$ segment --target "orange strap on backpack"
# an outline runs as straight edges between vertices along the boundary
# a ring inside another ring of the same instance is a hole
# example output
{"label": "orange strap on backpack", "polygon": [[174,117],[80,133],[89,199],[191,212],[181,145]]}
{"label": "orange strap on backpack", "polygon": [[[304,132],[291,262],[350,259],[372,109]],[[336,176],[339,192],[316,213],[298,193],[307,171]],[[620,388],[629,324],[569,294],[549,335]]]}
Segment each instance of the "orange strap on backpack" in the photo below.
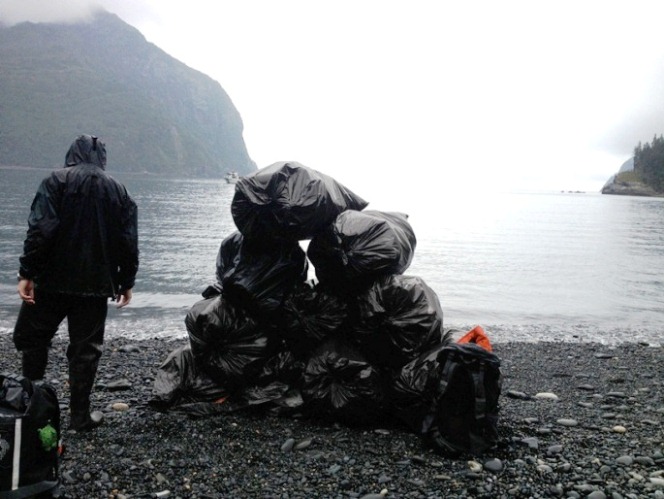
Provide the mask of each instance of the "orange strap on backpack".
{"label": "orange strap on backpack", "polygon": [[457,343],[474,343],[481,347],[490,352],[492,351],[492,347],[490,341],[488,337],[481,326],[477,325],[457,341]]}

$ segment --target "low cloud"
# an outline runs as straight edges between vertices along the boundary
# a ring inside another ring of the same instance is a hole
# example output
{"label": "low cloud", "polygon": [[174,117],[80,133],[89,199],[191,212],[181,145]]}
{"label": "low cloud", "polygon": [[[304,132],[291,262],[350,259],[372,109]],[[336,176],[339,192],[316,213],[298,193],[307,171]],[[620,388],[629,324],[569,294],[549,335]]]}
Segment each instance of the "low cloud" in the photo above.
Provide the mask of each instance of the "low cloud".
{"label": "low cloud", "polygon": [[72,23],[90,20],[101,8],[98,2],[94,0],[63,0],[56,2],[37,0],[3,0],[0,6],[0,24],[4,26],[10,26],[24,22],[49,23]]}
{"label": "low cloud", "polygon": [[648,83],[642,94],[638,96],[640,103],[626,113],[620,123],[607,132],[599,141],[598,146],[608,152],[618,154],[632,154],[635,147],[638,143],[652,142],[654,136],[664,135],[664,87],[661,82],[664,81],[664,57],[660,57],[658,61],[654,59],[653,64],[655,68],[647,79]]}

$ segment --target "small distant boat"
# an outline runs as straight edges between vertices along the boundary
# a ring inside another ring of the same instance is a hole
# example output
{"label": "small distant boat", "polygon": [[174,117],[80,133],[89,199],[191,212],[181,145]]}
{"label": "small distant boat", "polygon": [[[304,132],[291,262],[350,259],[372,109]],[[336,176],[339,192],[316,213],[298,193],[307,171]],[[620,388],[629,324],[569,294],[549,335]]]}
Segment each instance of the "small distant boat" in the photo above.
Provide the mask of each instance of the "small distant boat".
{"label": "small distant boat", "polygon": [[240,178],[237,172],[233,171],[234,172],[229,172],[225,175],[225,179],[228,184],[235,184],[239,179]]}

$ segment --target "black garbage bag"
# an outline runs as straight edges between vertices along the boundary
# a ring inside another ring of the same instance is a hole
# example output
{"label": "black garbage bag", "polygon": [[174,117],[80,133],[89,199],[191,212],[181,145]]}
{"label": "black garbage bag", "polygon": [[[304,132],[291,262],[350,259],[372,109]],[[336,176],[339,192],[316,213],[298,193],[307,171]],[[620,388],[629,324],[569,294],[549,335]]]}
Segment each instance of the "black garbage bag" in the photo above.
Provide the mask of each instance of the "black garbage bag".
{"label": "black garbage bag", "polygon": [[247,408],[262,410],[268,410],[274,413],[282,415],[294,412],[303,405],[303,402],[299,388],[301,384],[305,365],[304,361],[298,359],[288,350],[279,347],[277,353],[267,360],[255,377],[254,384],[244,388],[237,394],[236,405],[241,405]]}
{"label": "black garbage bag", "polygon": [[340,338],[330,338],[320,345],[308,361],[303,378],[302,395],[306,411],[314,416],[351,425],[368,425],[381,419],[384,414],[384,389],[380,373],[356,350]]}
{"label": "black garbage bag", "polygon": [[416,237],[406,215],[401,213],[376,211],[372,210],[362,211],[348,210],[338,215],[335,220],[315,236],[309,243],[307,254],[315,269],[319,282],[327,284],[336,289],[347,289],[349,284],[361,285],[372,281],[381,276],[404,273],[411,264],[416,245]]}
{"label": "black garbage bag", "polygon": [[437,295],[419,276],[393,275],[380,278],[365,292],[357,296],[357,310],[350,327],[353,341],[372,364],[380,368],[398,369],[433,347],[449,340],[443,328],[443,311]]}
{"label": "black garbage bag", "polygon": [[386,386],[387,397],[391,413],[411,430],[418,433],[422,431],[424,420],[433,410],[438,388],[441,370],[441,365],[439,361],[439,354],[450,342],[446,342],[435,346],[430,350],[422,354],[405,365],[393,376]]}
{"label": "black garbage bag", "polygon": [[297,241],[283,240],[262,240],[243,238],[235,265],[226,270],[222,278],[222,296],[236,307],[240,307],[257,316],[268,316],[278,311],[284,299],[291,291],[293,287],[306,281],[307,277],[308,265],[305,253]]}
{"label": "black garbage bag", "polygon": [[196,302],[186,315],[185,322],[193,355],[197,366],[210,376],[212,380],[228,389],[231,393],[251,383],[266,361],[273,354],[274,342],[270,339],[275,336],[267,326],[256,321],[242,309],[234,306],[221,296],[217,296]]}
{"label": "black garbage bag", "polygon": [[239,231],[236,231],[222,240],[216,259],[216,279],[215,283],[207,287],[202,293],[203,297],[208,298],[216,295],[221,294],[223,287],[222,283],[225,275],[233,270],[239,262],[240,254],[240,250],[243,238]]}
{"label": "black garbage bag", "polygon": [[305,367],[304,361],[299,359],[290,351],[281,347],[278,352],[267,360],[256,377],[256,385],[261,386],[266,386],[272,383],[277,382],[284,383],[290,387],[299,389]]}
{"label": "black garbage bag", "polygon": [[281,310],[280,322],[282,326],[280,330],[286,346],[300,358],[308,358],[319,345],[328,337],[333,336],[340,332],[347,321],[348,315],[346,302],[334,294],[327,292],[320,286],[314,286],[307,283],[297,286],[285,300]]}
{"label": "black garbage bag", "polygon": [[197,367],[191,349],[189,345],[184,345],[171,352],[157,370],[153,387],[152,399],[148,403],[157,410],[175,410],[196,416],[201,416],[218,412],[219,402],[224,400],[229,394],[228,390],[214,381],[203,371]]}
{"label": "black garbage bag", "polygon": [[302,240],[311,239],[313,235],[336,218],[338,214],[348,209],[361,210],[367,206],[367,202],[329,176],[296,162],[277,162],[239,180],[236,185],[231,207],[231,213],[237,227],[243,235],[250,237],[269,237]]}
{"label": "black garbage bag", "polygon": [[256,410],[269,411],[275,414],[284,415],[296,412],[303,406],[303,401],[299,390],[291,388],[288,384],[277,381],[274,381],[265,385],[257,385],[248,387],[239,392],[238,403],[243,409],[252,409]]}

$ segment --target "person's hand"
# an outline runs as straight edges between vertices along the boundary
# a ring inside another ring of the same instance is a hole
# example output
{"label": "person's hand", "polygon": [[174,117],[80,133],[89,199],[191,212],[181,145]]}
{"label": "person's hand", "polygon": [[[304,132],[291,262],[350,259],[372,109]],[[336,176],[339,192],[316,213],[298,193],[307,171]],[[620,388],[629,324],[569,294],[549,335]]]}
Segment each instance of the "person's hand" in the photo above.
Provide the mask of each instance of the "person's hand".
{"label": "person's hand", "polygon": [[132,289],[128,289],[121,291],[116,297],[117,304],[116,306],[117,308],[121,308],[129,304],[132,298],[133,292],[132,294]]}
{"label": "person's hand", "polygon": [[30,279],[22,279],[18,282],[17,291],[20,297],[26,304],[31,305],[35,304],[34,295],[34,282]]}

